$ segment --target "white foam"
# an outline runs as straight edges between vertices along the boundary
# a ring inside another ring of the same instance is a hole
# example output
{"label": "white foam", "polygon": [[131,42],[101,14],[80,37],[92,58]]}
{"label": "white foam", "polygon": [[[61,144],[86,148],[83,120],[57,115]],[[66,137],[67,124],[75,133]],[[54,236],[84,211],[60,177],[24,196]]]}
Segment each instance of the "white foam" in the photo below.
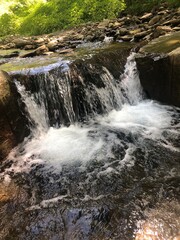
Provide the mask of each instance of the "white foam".
{"label": "white foam", "polygon": [[156,103],[153,101],[143,101],[136,105],[129,105],[125,104],[121,110],[119,111],[114,110],[104,117],[100,117],[98,118],[101,124],[103,125],[107,125],[121,129],[126,129],[130,130],[135,133],[141,132],[142,134],[142,130],[146,135],[153,135],[154,139],[160,137],[162,130],[170,126],[171,125],[171,121],[172,119],[170,114],[167,110],[166,107]]}
{"label": "white foam", "polygon": [[[63,165],[69,164],[70,165],[79,162],[81,166],[91,160],[103,161],[109,157],[113,159],[113,154],[111,151],[113,144],[120,141],[114,133],[108,132],[108,129],[112,128],[117,130],[126,130],[138,135],[143,141],[144,137],[148,137],[158,142],[158,140],[162,138],[162,131],[169,128],[171,125],[171,115],[167,110],[166,106],[160,105],[152,101],[145,101],[147,102],[142,102],[135,106],[128,105],[124,105],[120,111],[113,110],[107,116],[101,116],[96,119],[95,124],[91,121],[90,125],[86,125],[82,126],[78,125],[72,125],[69,127],[62,127],[59,129],[51,128],[46,132],[41,133],[37,132],[32,138],[24,143],[23,151],[20,154],[18,148],[13,151],[8,158],[14,160],[14,165],[8,170],[12,170],[16,172],[24,171],[34,164],[44,164],[48,168],[53,167],[54,171],[61,171]],[[129,148],[126,151],[125,157],[120,162],[119,171],[125,165],[132,167],[134,163],[132,158],[134,146],[129,144]],[[107,175],[112,169],[107,165],[107,169],[104,169]],[[105,132],[107,135],[105,139],[102,137]]]}

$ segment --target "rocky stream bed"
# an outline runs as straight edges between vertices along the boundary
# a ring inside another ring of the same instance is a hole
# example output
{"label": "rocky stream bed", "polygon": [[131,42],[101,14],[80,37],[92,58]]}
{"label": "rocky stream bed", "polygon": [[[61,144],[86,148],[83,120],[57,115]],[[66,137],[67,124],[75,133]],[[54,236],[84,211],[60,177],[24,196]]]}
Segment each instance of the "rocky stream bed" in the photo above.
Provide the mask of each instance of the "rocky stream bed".
{"label": "rocky stream bed", "polygon": [[0,188],[0,240],[110,240],[180,240],[179,174],[180,170],[180,72],[180,9],[167,9],[165,5],[160,8],[140,16],[121,16],[117,19],[104,21],[100,23],[90,23],[77,28],[54,34],[31,37],[10,37],[1,41],[0,52]]}

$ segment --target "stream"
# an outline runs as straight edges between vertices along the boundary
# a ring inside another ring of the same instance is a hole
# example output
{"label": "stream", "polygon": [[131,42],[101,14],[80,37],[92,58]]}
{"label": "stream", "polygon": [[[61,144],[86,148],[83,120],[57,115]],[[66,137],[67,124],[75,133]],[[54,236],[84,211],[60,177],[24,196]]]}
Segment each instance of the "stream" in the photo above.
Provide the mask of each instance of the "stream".
{"label": "stream", "polygon": [[[17,90],[25,107],[24,111],[28,119],[31,133],[22,143],[12,150],[0,169],[1,190],[5,196],[5,200],[0,206],[0,239],[5,240],[62,240],[87,240],[91,239],[104,240],[146,240],[175,240],[180,234],[179,177],[180,167],[179,163],[180,157],[180,109],[172,106],[163,105],[158,102],[148,99],[142,89],[136,67],[135,53],[131,53],[126,62],[124,73],[117,80],[105,66],[98,66],[90,63],[86,65],[72,65],[67,61],[63,61],[59,64],[48,65],[42,69],[34,68],[28,72],[30,78],[22,81],[14,74],[14,80]],[[83,67],[81,72],[77,66]]]}

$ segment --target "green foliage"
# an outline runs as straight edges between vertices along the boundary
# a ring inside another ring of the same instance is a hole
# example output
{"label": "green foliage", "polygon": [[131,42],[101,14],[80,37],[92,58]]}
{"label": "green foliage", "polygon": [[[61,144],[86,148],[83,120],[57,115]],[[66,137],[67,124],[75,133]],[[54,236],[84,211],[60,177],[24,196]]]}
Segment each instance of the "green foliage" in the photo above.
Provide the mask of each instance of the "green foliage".
{"label": "green foliage", "polygon": [[111,0],[42,0],[0,0],[0,36],[12,34],[37,35],[40,34],[47,33],[75,26],[79,24],[91,21],[99,21],[108,18],[113,18],[117,16],[119,12],[127,6],[126,12],[134,14],[139,14],[151,10],[155,6],[157,6],[164,1],[168,3],[171,6],[180,6],[180,0]]}
{"label": "green foliage", "polygon": [[14,34],[16,30],[14,24],[13,25],[14,17],[6,13],[4,13],[0,18],[0,36],[11,35],[9,34]]}
{"label": "green foliage", "polygon": [[[66,28],[72,27],[76,25],[90,21],[99,21],[105,18],[112,18],[116,17],[119,12],[125,7],[124,0],[103,0],[99,1],[93,0],[50,0],[46,1],[40,0],[15,0],[11,2],[7,0],[8,7],[8,11],[7,15],[0,17],[0,36],[16,33],[32,35],[36,35],[50,32]],[[0,0],[0,7],[2,4]],[[7,10],[7,4],[6,7]]]}

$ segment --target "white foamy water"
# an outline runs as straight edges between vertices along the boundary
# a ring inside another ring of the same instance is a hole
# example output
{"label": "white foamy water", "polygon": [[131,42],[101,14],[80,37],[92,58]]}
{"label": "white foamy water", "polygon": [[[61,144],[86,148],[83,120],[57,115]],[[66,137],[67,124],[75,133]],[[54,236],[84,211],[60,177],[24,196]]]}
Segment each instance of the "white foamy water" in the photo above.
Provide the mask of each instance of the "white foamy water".
{"label": "white foamy water", "polygon": [[[124,146],[121,144],[124,140],[117,137],[115,132],[122,132],[126,135],[131,134],[137,138],[141,144],[146,137],[157,142],[158,145],[161,139],[165,147],[169,147],[174,151],[179,151],[169,143],[162,135],[163,131],[172,131],[171,123],[174,121],[173,116],[175,110],[173,108],[161,105],[153,101],[142,100],[142,90],[138,76],[133,54],[128,59],[125,72],[122,78],[122,83],[121,88],[126,96],[123,99],[122,93],[115,89],[109,82],[113,82],[112,75],[108,73],[102,76],[105,82],[108,82],[107,86],[113,90],[97,90],[100,97],[108,99],[106,108],[112,105],[110,97],[113,93],[120,103],[122,109],[109,111],[111,112],[103,116],[97,116],[90,120],[85,124],[74,123],[70,127],[52,128],[48,128],[48,123],[46,110],[44,105],[39,107],[34,98],[28,94],[20,84],[17,84],[19,91],[26,106],[31,119],[35,125],[32,129],[32,134],[30,138],[25,140],[23,144],[12,151],[8,158],[14,162],[7,172],[16,171],[14,172],[29,171],[34,164],[43,164],[46,169],[50,169],[57,172],[61,172],[63,165],[68,165],[77,164],[84,165],[90,161],[105,161],[109,158],[116,160],[121,160],[119,170],[124,166],[133,166],[133,159],[131,156],[136,146],[131,143],[126,143],[127,147],[125,156],[121,159],[116,159],[112,149],[114,145]],[[107,164],[107,168],[103,172],[107,174],[112,171],[111,167]],[[173,129],[175,136],[177,133],[176,129]],[[111,95],[106,96],[107,93]]]}
{"label": "white foamy water", "polygon": [[141,135],[143,130],[146,135],[151,135],[158,138],[161,134],[163,130],[164,129],[168,128],[171,124],[172,119],[171,114],[167,111],[167,107],[159,104],[153,101],[143,101],[136,105],[133,105],[125,104],[120,111],[112,110],[108,115],[104,117],[100,117],[99,120],[102,125],[108,125],[111,127],[115,127],[120,129],[122,128],[130,130],[135,133],[139,131],[141,131]]}
{"label": "white foamy water", "polygon": [[[21,154],[18,148],[13,151],[9,156],[9,159],[13,159],[14,163],[8,171],[14,171],[18,172],[22,171],[29,171],[32,165],[39,163],[44,164],[47,169],[53,167],[53,171],[61,172],[63,165],[70,165],[78,163],[83,165],[92,160],[103,161],[109,157],[115,157],[111,151],[112,146],[117,143],[121,144],[121,139],[119,139],[108,130],[119,131],[126,130],[134,135],[139,135],[139,141],[143,141],[144,138],[151,138],[159,144],[159,140],[163,139],[162,132],[170,127],[172,118],[171,113],[167,111],[166,107],[158,104],[152,101],[146,101],[134,106],[128,105],[124,105],[120,111],[111,111],[108,115],[99,117],[95,120],[95,124],[92,120],[88,125],[72,125],[69,127],[62,127],[58,129],[54,128],[50,128],[47,132],[36,133],[31,139],[27,141],[21,149]],[[127,153],[123,159],[119,159],[121,162],[120,167],[126,165],[133,166],[133,162],[127,150]],[[131,145],[127,143],[130,149],[136,148]],[[105,173],[108,174],[108,164]],[[105,133],[107,137],[103,137]]]}
{"label": "white foamy water", "polygon": [[135,53],[132,53],[128,58],[125,66],[125,70],[121,77],[122,81],[121,82],[121,86],[123,90],[126,101],[132,105],[132,104],[136,104],[140,102],[143,98],[143,91],[140,82],[139,77],[136,66],[136,63],[134,59],[135,57]]}

